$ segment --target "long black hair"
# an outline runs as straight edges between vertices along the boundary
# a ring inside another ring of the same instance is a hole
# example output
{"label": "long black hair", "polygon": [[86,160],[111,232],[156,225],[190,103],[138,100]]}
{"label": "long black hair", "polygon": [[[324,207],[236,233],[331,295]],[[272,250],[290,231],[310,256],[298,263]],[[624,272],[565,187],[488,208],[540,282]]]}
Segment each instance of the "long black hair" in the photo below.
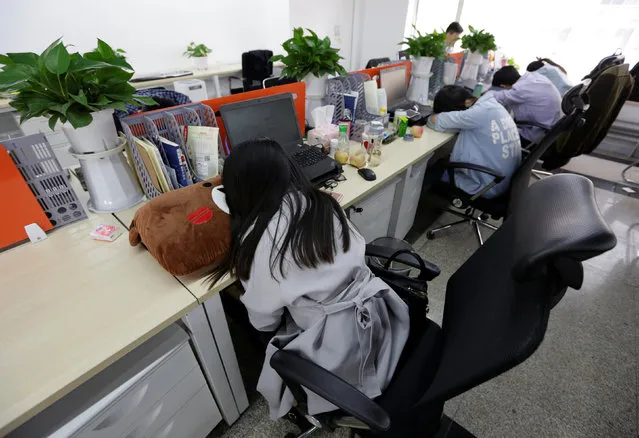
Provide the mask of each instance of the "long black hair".
{"label": "long black hair", "polygon": [[241,280],[248,280],[256,249],[261,238],[273,218],[281,209],[290,211],[290,216],[286,219],[279,215],[278,220],[289,220],[288,224],[281,236],[272,235],[273,246],[271,250],[271,269],[273,277],[276,268],[284,278],[284,258],[289,250],[295,264],[299,267],[314,268],[321,263],[333,263],[338,244],[334,227],[335,216],[341,226],[341,245],[344,252],[350,249],[350,227],[344,212],[337,201],[329,194],[314,188],[297,164],[287,156],[282,148],[275,140],[259,139],[244,142],[236,146],[224,163],[222,179],[231,218],[231,244],[229,252],[214,268],[210,279],[213,283],[221,278],[227,271]]}

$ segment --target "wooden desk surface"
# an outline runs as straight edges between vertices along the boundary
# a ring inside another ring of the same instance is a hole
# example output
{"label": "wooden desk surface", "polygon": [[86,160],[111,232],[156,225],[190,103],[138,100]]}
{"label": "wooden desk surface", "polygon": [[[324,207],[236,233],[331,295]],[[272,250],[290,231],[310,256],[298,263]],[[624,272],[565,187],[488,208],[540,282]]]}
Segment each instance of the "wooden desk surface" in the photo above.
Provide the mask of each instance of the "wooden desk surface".
{"label": "wooden desk surface", "polygon": [[[344,166],[344,174],[348,180],[339,183],[335,191],[344,195],[341,204],[345,209],[378,189],[388,181],[408,168],[408,167],[447,143],[453,138],[454,134],[436,132],[425,128],[422,137],[411,142],[406,142],[401,138],[383,147],[382,163],[373,169],[377,176],[375,181],[366,181],[357,173],[357,169],[350,166]],[[217,293],[234,283],[234,279],[227,275],[212,287],[207,284],[206,279],[207,270],[178,278],[200,302],[204,302]],[[128,227],[141,204],[132,208],[115,214],[118,219]],[[359,144],[352,142],[353,147]]]}
{"label": "wooden desk surface", "polygon": [[126,232],[112,243],[94,241],[88,234],[97,224],[106,223],[121,226],[111,214],[97,215],[91,213],[89,219],[52,231],[46,240],[35,244],[27,243],[0,253],[0,383],[0,437],[4,435],[63,396],[196,307],[197,301],[176,279],[165,271],[145,250],[130,247]]}

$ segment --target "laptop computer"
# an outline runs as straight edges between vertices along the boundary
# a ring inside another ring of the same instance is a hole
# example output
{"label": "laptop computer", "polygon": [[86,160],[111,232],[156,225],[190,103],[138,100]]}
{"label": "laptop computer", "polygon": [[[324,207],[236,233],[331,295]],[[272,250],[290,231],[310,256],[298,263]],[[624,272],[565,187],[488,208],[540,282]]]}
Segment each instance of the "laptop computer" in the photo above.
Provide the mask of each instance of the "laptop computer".
{"label": "laptop computer", "polygon": [[220,112],[231,148],[235,148],[239,144],[248,140],[266,137],[277,141],[289,156],[300,165],[303,171],[313,184],[320,185],[342,172],[341,165],[321,152],[318,148],[304,145],[291,93],[284,93],[262,98],[253,99],[220,106]]}
{"label": "laptop computer", "polygon": [[388,112],[393,113],[398,109],[413,109],[420,113],[420,118],[427,117],[432,113],[432,108],[410,101],[406,96],[407,92],[406,73],[406,66],[399,66],[394,68],[382,69],[380,72],[380,87],[386,90],[388,106]]}

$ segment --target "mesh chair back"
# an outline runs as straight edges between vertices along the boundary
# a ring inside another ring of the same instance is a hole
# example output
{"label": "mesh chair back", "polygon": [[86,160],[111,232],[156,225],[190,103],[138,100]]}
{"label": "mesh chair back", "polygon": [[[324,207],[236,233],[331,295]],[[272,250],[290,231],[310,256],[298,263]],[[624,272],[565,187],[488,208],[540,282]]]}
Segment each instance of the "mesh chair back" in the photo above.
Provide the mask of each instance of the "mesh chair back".
{"label": "mesh chair back", "polygon": [[370,59],[367,63],[365,67],[365,69],[373,68],[385,63],[389,63],[390,62],[390,58],[386,57],[382,58],[378,58]]}
{"label": "mesh chair back", "polygon": [[420,401],[418,407],[433,403],[441,403],[514,367],[530,356],[542,342],[546,330],[550,310],[555,298],[565,291],[566,285],[554,267],[558,260],[570,259],[580,267],[582,261],[612,248],[616,242],[614,235],[603,220],[595,203],[592,182],[578,175],[556,175],[533,184],[524,194],[525,200],[493,235],[448,281],[442,329],[442,356],[432,384]]}
{"label": "mesh chair back", "polygon": [[556,169],[564,165],[572,158],[579,155],[592,152],[601,142],[605,137],[610,127],[618,115],[633,88],[634,80],[630,74],[628,64],[610,66],[602,70],[593,71],[592,81],[587,91],[588,102],[590,106],[584,125],[562,136],[557,140],[556,144],[543,159],[543,168],[550,170]]}

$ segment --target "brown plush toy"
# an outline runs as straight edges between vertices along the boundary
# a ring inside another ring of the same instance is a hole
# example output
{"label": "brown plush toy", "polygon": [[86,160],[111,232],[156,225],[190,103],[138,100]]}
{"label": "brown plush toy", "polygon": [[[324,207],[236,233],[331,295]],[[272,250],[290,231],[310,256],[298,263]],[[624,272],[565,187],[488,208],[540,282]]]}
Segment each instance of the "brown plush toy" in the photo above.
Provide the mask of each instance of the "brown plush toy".
{"label": "brown plush toy", "polygon": [[230,216],[218,208],[212,199],[212,188],[221,184],[221,176],[209,180],[163,194],[145,204],[136,212],[129,231],[129,241],[132,246],[142,243],[153,257],[170,273],[176,275],[185,275],[211,265],[220,259],[228,250],[230,243]]}

